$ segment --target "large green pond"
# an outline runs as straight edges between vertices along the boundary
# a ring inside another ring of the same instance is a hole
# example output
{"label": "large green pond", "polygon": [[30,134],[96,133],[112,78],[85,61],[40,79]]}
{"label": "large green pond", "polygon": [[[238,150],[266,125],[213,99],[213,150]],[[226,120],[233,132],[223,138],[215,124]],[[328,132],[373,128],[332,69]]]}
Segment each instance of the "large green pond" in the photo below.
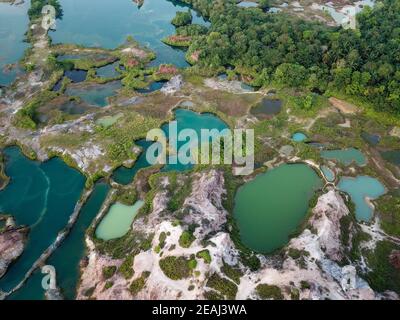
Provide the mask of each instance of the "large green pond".
{"label": "large green pond", "polygon": [[0,289],[7,292],[20,282],[36,260],[50,245],[56,238],[58,233],[66,226],[84,187],[84,177],[77,171],[69,167],[58,158],[42,163],[29,160],[22,155],[18,148],[13,147],[5,149],[4,153],[6,157],[6,174],[11,178],[11,182],[0,194],[0,211],[13,215],[18,225],[26,225],[30,227],[29,240],[24,252],[21,256],[9,269],[5,276],[0,279]]}
{"label": "large green pond", "polygon": [[353,148],[347,148],[349,149],[337,150],[325,150],[321,151],[321,156],[326,159],[332,160],[336,160],[346,166],[348,166],[352,164],[353,163],[357,164],[358,166],[362,166],[366,164],[366,159],[363,153],[357,149]]}
{"label": "large green pond", "polygon": [[111,206],[109,211],[106,215],[102,220],[96,230],[96,237],[103,240],[109,240],[119,238],[123,236],[128,232],[135,217],[139,210],[142,206],[144,202],[139,200],[132,206],[128,206],[121,203],[116,203]]}
{"label": "large green pond", "polygon": [[[55,43],[74,43],[86,46],[99,46],[112,49],[123,44],[128,35],[132,35],[141,45],[146,45],[156,52],[157,56],[155,63],[173,63],[183,68],[188,65],[184,57],[185,53],[181,50],[175,49],[162,43],[161,39],[175,33],[175,28],[170,22],[175,15],[177,11],[187,10],[187,6],[179,1],[156,0],[145,0],[143,5],[140,9],[132,0],[119,0],[115,1],[105,0],[60,0],[64,14],[61,20],[57,20],[57,30],[50,35]],[[207,22],[193,12],[193,23],[207,24]]]}
{"label": "large green pond", "polygon": [[234,215],[240,231],[240,236],[243,243],[250,248],[256,251],[264,253],[269,253],[281,247],[287,243],[291,234],[297,229],[305,217],[308,209],[309,202],[315,191],[322,186],[322,182],[318,175],[311,168],[304,164],[294,164],[290,165],[286,164],[261,174],[251,181],[242,186],[238,191],[235,198]]}
{"label": "large green pond", "polygon": [[10,70],[4,70],[4,67],[9,64],[13,64],[22,58],[24,52],[28,45],[27,43],[23,41],[25,37],[25,33],[28,27],[29,20],[27,15],[27,11],[30,5],[30,0],[25,0],[24,4],[12,5],[8,3],[2,3],[0,0],[0,85],[8,85],[14,81],[19,71],[17,67]]}

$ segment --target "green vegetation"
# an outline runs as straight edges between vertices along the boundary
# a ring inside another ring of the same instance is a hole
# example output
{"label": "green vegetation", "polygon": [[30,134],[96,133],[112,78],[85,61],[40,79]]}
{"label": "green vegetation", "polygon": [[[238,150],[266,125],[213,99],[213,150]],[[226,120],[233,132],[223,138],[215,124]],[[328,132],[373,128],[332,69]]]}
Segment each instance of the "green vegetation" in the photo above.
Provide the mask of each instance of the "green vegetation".
{"label": "green vegetation", "polygon": [[200,52],[197,64],[199,68],[210,68],[215,70],[231,65],[255,82],[266,86],[273,82],[279,85],[301,87],[322,92],[329,90],[339,91],[349,96],[355,96],[367,102],[372,102],[377,110],[383,110],[400,114],[400,74],[396,46],[400,39],[398,31],[400,24],[400,0],[386,0],[372,9],[367,7],[358,16],[358,30],[328,27],[320,23],[306,21],[284,14],[266,14],[261,10],[244,10],[236,6],[236,1],[184,0],[211,20],[212,24],[207,34],[194,39],[189,48],[188,56],[196,52]]}
{"label": "green vegetation", "polygon": [[147,272],[143,272],[141,276],[138,278],[132,281],[131,286],[130,284],[129,290],[133,296],[137,295],[144,287],[146,283],[147,278],[149,277],[149,273]]}
{"label": "green vegetation", "polygon": [[243,275],[243,274],[239,268],[230,266],[224,261],[221,270],[225,275],[239,285],[240,283],[240,279]]}
{"label": "green vegetation", "polygon": [[301,289],[303,290],[310,289],[311,287],[310,283],[308,281],[302,280],[300,283]]}
{"label": "green vegetation", "polygon": [[186,11],[188,12],[183,12],[179,11],[177,12],[175,17],[172,19],[171,23],[176,27],[187,26],[185,25],[191,24],[193,18],[190,10]]}
{"label": "green vegetation", "polygon": [[196,239],[193,234],[189,231],[183,231],[179,239],[179,243],[181,247],[185,248],[189,248],[195,239]]}
{"label": "green vegetation", "polygon": [[212,257],[211,259],[210,253],[208,249],[204,249],[206,250],[199,251],[196,255],[197,258],[199,258],[203,259],[205,263],[210,264],[212,260]]}
{"label": "green vegetation", "polygon": [[377,210],[380,214],[381,220],[381,226],[384,231],[388,234],[398,237],[400,236],[400,196],[389,194],[379,198],[376,202],[377,204]]}
{"label": "green vegetation", "polygon": [[219,293],[218,292],[213,290],[209,290],[204,293],[204,298],[207,300],[224,300],[224,296]]}
{"label": "green vegetation", "polygon": [[111,288],[114,284],[114,282],[112,281],[107,281],[104,286],[104,290],[107,290]]}
{"label": "green vegetation", "polygon": [[207,284],[207,287],[215,289],[217,291],[222,295],[229,300],[231,300],[235,299],[237,292],[238,288],[236,284],[235,284],[229,280],[222,278],[216,273],[214,273],[208,280],[206,286]]}
{"label": "green vegetation", "polygon": [[191,274],[191,270],[192,270],[189,264],[190,260],[182,256],[178,257],[174,256],[169,256],[165,258],[160,260],[159,263],[161,269],[167,277],[168,277],[173,280],[178,280],[186,278],[190,276]]}
{"label": "green vegetation", "polygon": [[256,291],[260,298],[265,300],[268,299],[279,300],[283,300],[284,298],[280,288],[278,286],[265,284],[260,284],[256,286]]}
{"label": "green vegetation", "polygon": [[24,106],[16,113],[13,120],[13,124],[19,128],[35,130],[37,126],[36,112],[39,107],[50,101],[59,95],[55,92],[45,90],[40,93]]}
{"label": "green vegetation", "polygon": [[167,237],[167,233],[163,232],[161,232],[159,236],[159,246],[161,249],[164,248],[165,244],[165,241]]}
{"label": "green vegetation", "polygon": [[172,172],[168,174],[169,181],[168,190],[171,195],[167,205],[168,210],[172,212],[176,211],[182,207],[185,200],[190,194],[192,190],[190,178],[185,177],[181,175],[179,177],[176,172]]}
{"label": "green vegetation", "polygon": [[288,253],[287,251],[288,256],[295,260],[297,260],[296,261],[300,267],[301,268],[305,269],[307,267],[305,259],[307,257],[310,255],[308,251],[304,250],[300,250],[292,248],[289,248]]}
{"label": "green vegetation", "polygon": [[122,274],[125,279],[131,279],[134,274],[133,266],[134,260],[134,255],[128,255],[120,266],[118,270],[118,272]]}
{"label": "green vegetation", "polygon": [[391,261],[391,256],[395,251],[399,252],[400,247],[388,241],[382,241],[377,243],[375,250],[365,252],[364,256],[366,259],[368,267],[372,270],[366,274],[366,279],[372,288],[380,292],[387,290],[391,290],[400,293],[400,275],[398,261]]}
{"label": "green vegetation", "polygon": [[28,11],[29,18],[32,20],[38,18],[42,16],[42,8],[46,5],[50,5],[54,7],[56,11],[56,18],[61,18],[63,13],[62,8],[58,0],[31,0],[31,5],[29,10]]}
{"label": "green vegetation", "polygon": [[108,279],[109,279],[114,276],[115,272],[116,272],[117,268],[116,266],[107,266],[103,268],[102,272],[103,278],[107,280]]}

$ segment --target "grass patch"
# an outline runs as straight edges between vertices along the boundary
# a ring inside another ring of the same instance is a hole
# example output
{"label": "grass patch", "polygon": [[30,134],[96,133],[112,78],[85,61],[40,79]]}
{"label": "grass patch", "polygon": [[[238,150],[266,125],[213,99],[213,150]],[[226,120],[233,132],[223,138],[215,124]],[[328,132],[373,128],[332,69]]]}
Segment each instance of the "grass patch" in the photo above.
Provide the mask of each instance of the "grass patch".
{"label": "grass patch", "polygon": [[240,279],[243,275],[243,274],[240,269],[233,267],[229,265],[224,261],[221,270],[225,275],[239,285],[240,283]]}
{"label": "grass patch", "polygon": [[285,298],[284,297],[281,290],[278,286],[265,284],[260,284],[256,286],[256,291],[259,297],[264,300],[271,300],[269,299],[276,300],[282,300]]}
{"label": "grass patch", "polygon": [[218,274],[214,273],[208,280],[207,283],[207,287],[215,289],[218,292],[223,296],[229,300],[231,300],[235,299],[237,292],[238,288],[236,284],[229,280],[224,278],[221,278]]}
{"label": "grass patch", "polygon": [[179,245],[184,248],[189,248],[196,238],[194,236],[190,231],[183,231],[179,239]]}
{"label": "grass patch", "polygon": [[210,253],[208,249],[204,249],[206,250],[199,251],[196,255],[197,258],[199,258],[203,259],[205,263],[210,264],[212,260]]}
{"label": "grass patch", "polygon": [[191,275],[191,271],[192,271],[191,267],[189,264],[190,260],[182,256],[178,257],[174,256],[169,256],[159,261],[159,264],[161,269],[166,276],[173,280],[180,280],[186,278],[187,278]]}
{"label": "grass patch", "polygon": [[117,268],[116,266],[107,266],[103,268],[102,271],[103,278],[107,280],[108,279],[109,279],[114,276],[115,272],[116,272]]}
{"label": "grass patch", "polygon": [[132,281],[131,285],[129,286],[129,290],[133,296],[137,295],[144,287],[148,278],[150,274],[147,272],[143,272],[141,276],[138,278]]}
{"label": "grass patch", "polygon": [[374,251],[367,251],[364,255],[365,259],[366,257],[368,267],[373,270],[366,274],[366,278],[371,287],[375,290],[382,292],[386,290],[390,290],[394,291],[400,295],[400,273],[390,261],[390,256],[393,250],[400,250],[400,247],[388,241],[382,241],[378,242]]}

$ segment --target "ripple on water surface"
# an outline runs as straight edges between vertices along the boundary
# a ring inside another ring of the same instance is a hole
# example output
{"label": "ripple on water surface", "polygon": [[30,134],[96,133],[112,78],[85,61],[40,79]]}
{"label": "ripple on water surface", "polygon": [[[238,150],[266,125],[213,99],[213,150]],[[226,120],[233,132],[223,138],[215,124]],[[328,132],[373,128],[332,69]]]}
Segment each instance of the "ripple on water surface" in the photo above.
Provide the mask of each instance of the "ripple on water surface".
{"label": "ripple on water surface", "polygon": [[6,174],[11,177],[10,183],[0,194],[0,212],[6,212],[14,216],[18,225],[26,225],[30,227],[29,240],[22,255],[9,269],[5,276],[0,279],[0,289],[8,291],[21,281],[25,274],[38,258],[56,238],[58,233],[66,226],[83,189],[84,185],[84,177],[77,171],[69,167],[59,159],[55,158],[47,162],[43,163],[32,161],[24,157],[18,148],[12,147],[4,150],[6,158]]}

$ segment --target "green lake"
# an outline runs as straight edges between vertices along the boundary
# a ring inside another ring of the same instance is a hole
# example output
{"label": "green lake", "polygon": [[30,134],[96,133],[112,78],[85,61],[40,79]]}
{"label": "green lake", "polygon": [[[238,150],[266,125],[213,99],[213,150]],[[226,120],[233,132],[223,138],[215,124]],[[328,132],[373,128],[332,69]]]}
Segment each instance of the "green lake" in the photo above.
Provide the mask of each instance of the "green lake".
{"label": "green lake", "polygon": [[[166,63],[172,63],[180,67],[189,66],[185,60],[185,52],[171,47],[165,44],[160,40],[175,33],[175,27],[170,23],[177,11],[187,10],[188,6],[178,1],[156,0],[145,0],[143,6],[139,7],[131,0],[120,0],[116,1],[102,0],[60,0],[64,14],[61,20],[57,20],[57,30],[51,34],[54,43],[74,43],[86,46],[95,47],[115,48],[123,44],[129,34],[142,45],[149,47],[157,53],[155,64]],[[193,11],[193,23],[205,25],[210,25]]]}
{"label": "green lake", "polygon": [[366,200],[367,197],[372,200],[376,199],[385,193],[385,188],[383,184],[378,180],[374,178],[367,176],[359,176],[355,178],[347,177],[342,177],[337,187],[341,190],[348,193],[355,204],[355,208],[356,218],[361,221],[368,221],[372,218],[373,214],[373,209]]}
{"label": "green lake", "polygon": [[128,206],[121,203],[115,203],[110,207],[109,211],[99,224],[96,230],[96,237],[103,240],[109,240],[119,238],[123,236],[128,232],[135,217],[141,207],[145,203],[139,199],[133,206]]}
{"label": "green lake", "polygon": [[83,86],[70,86],[66,89],[65,94],[69,96],[76,96],[80,98],[85,102],[91,106],[104,107],[108,105],[108,98],[117,94],[117,90],[121,89],[122,85],[120,81],[113,81],[105,84],[94,84]]}
{"label": "green lake", "polygon": [[8,3],[4,3],[0,2],[0,85],[9,85],[14,81],[18,73],[21,73],[18,67],[7,70],[3,69],[9,64],[13,64],[17,62],[22,58],[24,51],[28,48],[28,44],[24,41],[29,22],[27,11],[30,5],[30,1],[26,0],[24,3],[16,5],[12,5]]}
{"label": "green lake", "polygon": [[357,149],[353,148],[347,148],[349,149],[337,150],[325,150],[321,151],[321,156],[326,159],[331,160],[336,160],[342,164],[346,166],[348,166],[352,164],[353,163],[357,164],[358,166],[362,166],[366,164],[366,159],[363,153]]}
{"label": "green lake", "polygon": [[43,163],[32,161],[23,156],[19,149],[15,147],[4,149],[6,160],[6,174],[11,177],[10,183],[0,194],[0,211],[14,216],[18,225],[26,225],[30,227],[29,239],[23,254],[9,269],[7,273],[0,280],[0,289],[7,292],[20,282],[36,260],[54,241],[61,230],[66,226],[83,189],[85,180],[79,172],[69,167],[59,159],[55,158],[47,162]]}
{"label": "green lake", "polygon": [[259,175],[253,180],[240,187],[235,197],[234,216],[238,225],[242,242],[250,248],[258,252],[267,253],[271,252],[285,245],[288,241],[291,234],[298,228],[305,217],[309,205],[309,201],[317,190],[322,187],[322,182],[316,172],[308,166],[304,164],[285,164]]}

